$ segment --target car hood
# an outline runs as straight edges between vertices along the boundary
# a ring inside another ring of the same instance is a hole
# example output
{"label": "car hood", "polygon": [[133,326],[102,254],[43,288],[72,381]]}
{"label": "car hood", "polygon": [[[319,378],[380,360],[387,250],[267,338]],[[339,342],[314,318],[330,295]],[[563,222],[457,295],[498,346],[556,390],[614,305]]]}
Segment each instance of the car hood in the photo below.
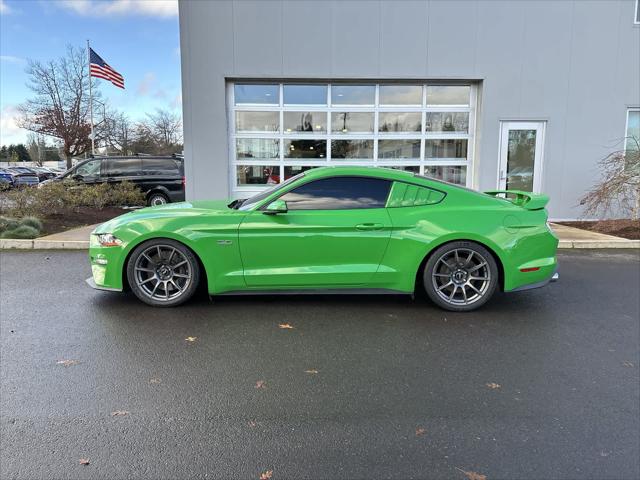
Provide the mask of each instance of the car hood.
{"label": "car hood", "polygon": [[168,220],[179,218],[203,216],[213,216],[237,213],[239,211],[228,208],[229,200],[208,200],[204,201],[180,202],[134,210],[101,224],[96,227],[92,233],[111,233],[119,228],[132,223],[163,219]]}

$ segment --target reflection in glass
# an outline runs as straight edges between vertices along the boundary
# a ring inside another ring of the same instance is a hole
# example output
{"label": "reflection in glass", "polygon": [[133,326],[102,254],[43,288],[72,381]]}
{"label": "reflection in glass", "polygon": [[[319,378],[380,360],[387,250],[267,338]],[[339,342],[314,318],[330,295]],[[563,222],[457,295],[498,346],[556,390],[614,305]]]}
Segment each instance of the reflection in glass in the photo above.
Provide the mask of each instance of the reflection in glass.
{"label": "reflection in glass", "polygon": [[326,152],[327,144],[326,140],[304,139],[298,139],[294,140],[285,140],[284,149],[284,154],[285,158],[307,158],[326,159]]}
{"label": "reflection in glass", "polygon": [[469,113],[463,112],[426,112],[426,123],[425,127],[427,132],[457,132],[468,133]]}
{"label": "reflection in glass", "polygon": [[333,133],[372,133],[374,129],[374,114],[366,112],[335,112],[331,114],[331,127]]}
{"label": "reflection in glass", "polygon": [[535,158],[536,130],[509,130],[508,139],[507,168],[507,173],[506,188],[512,190],[533,191],[533,181]]}
{"label": "reflection in glass", "polygon": [[332,87],[332,105],[373,105],[375,97],[375,87],[372,85],[362,85],[358,86],[350,85],[334,85]]}
{"label": "reflection in glass", "polygon": [[326,122],[327,116],[326,112],[284,112],[284,133],[309,132],[311,133],[316,132],[326,132]]}
{"label": "reflection in glass", "polygon": [[315,166],[285,166],[284,168],[285,176],[285,180],[287,180],[301,173],[309,170],[315,168],[319,168]]}
{"label": "reflection in glass", "polygon": [[241,138],[236,140],[236,159],[251,159],[274,158],[279,158],[279,139],[251,139]]}
{"label": "reflection in glass", "polygon": [[234,96],[236,105],[243,104],[279,104],[279,85],[250,84],[234,84]]}
{"label": "reflection in glass", "polygon": [[379,132],[421,132],[421,113],[417,112],[407,112],[403,113],[399,112],[379,112],[378,129]]}
{"label": "reflection in glass", "polygon": [[464,106],[469,105],[470,99],[470,86],[427,86],[427,105],[462,105]]}
{"label": "reflection in glass", "polygon": [[277,132],[279,129],[279,112],[247,111],[236,111],[236,132]]}
{"label": "reflection in glass", "polygon": [[415,105],[420,106],[422,103],[422,87],[418,85],[417,86],[409,85],[381,85],[379,88],[379,101],[380,105]]}
{"label": "reflection in glass", "polygon": [[415,174],[419,174],[420,168],[419,166],[385,166],[382,168],[388,168],[410,172]]}
{"label": "reflection in glass", "polygon": [[285,84],[283,87],[284,104],[295,105],[327,105],[327,95],[328,85],[289,85]]}
{"label": "reflection in glass", "polygon": [[260,185],[275,184],[279,183],[279,166],[250,165],[241,165],[237,167],[237,186],[248,185]]}
{"label": "reflection in glass", "polygon": [[420,140],[416,139],[412,139],[410,140],[379,140],[378,145],[378,159],[420,159]]}
{"label": "reflection in glass", "polygon": [[425,159],[434,158],[454,158],[458,159],[462,158],[467,159],[467,144],[469,142],[465,139],[429,139],[425,141]]}
{"label": "reflection in glass", "polygon": [[460,185],[466,185],[466,176],[467,166],[425,166],[424,176],[430,177],[447,182]]}
{"label": "reflection in glass", "polygon": [[[626,139],[626,151],[636,150],[640,149],[640,110],[628,110],[627,126]],[[638,10],[640,11],[640,6]]]}
{"label": "reflection in glass", "polygon": [[373,140],[333,140],[331,144],[331,153],[332,159],[373,159]]}
{"label": "reflection in glass", "polygon": [[336,177],[312,181],[282,195],[280,199],[286,201],[289,210],[328,210],[374,208],[383,208],[386,204],[391,182],[383,179],[358,177]]}

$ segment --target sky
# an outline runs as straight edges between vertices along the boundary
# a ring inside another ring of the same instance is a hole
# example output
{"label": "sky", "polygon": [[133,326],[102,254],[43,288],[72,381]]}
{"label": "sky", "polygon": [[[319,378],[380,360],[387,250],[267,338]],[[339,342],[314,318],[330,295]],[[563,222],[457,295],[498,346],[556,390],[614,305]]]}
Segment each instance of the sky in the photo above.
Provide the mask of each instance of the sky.
{"label": "sky", "polygon": [[27,59],[47,61],[64,56],[67,46],[85,47],[88,38],[92,47],[109,65],[125,77],[125,91],[104,80],[96,79],[103,96],[113,106],[135,120],[144,118],[146,112],[152,112],[159,108],[168,109],[181,114],[181,87],[178,12],[177,0],[0,0],[0,145],[25,142],[28,132],[16,126],[16,107],[32,95],[25,84]]}

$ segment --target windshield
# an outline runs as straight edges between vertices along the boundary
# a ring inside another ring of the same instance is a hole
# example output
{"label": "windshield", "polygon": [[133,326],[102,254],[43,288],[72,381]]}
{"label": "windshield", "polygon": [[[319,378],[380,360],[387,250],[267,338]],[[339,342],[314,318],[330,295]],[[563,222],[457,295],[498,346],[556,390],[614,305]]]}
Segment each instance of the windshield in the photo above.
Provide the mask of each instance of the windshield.
{"label": "windshield", "polygon": [[240,210],[249,210],[257,204],[275,192],[287,186],[298,179],[304,176],[304,172],[299,174],[291,177],[281,184],[275,186],[270,188],[256,195],[236,204],[236,208]]}

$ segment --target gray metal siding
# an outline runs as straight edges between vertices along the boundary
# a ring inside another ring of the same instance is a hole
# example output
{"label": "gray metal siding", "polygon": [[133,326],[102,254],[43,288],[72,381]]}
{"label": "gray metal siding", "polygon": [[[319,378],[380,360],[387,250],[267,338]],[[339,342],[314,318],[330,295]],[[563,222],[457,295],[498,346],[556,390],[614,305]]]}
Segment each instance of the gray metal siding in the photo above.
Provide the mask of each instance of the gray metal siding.
{"label": "gray metal siding", "polygon": [[640,26],[634,24],[634,0],[570,1],[445,1],[441,0],[319,1],[222,0],[214,2],[180,2],[187,198],[225,197],[229,194],[228,143],[225,78],[334,79],[452,79],[479,80],[481,84],[477,125],[474,186],[481,189],[495,188],[497,180],[500,120],[547,120],[543,188],[551,196],[550,211],[553,218],[575,218],[580,216],[579,197],[597,178],[596,161],[608,153],[624,135],[627,107],[640,106]]}

